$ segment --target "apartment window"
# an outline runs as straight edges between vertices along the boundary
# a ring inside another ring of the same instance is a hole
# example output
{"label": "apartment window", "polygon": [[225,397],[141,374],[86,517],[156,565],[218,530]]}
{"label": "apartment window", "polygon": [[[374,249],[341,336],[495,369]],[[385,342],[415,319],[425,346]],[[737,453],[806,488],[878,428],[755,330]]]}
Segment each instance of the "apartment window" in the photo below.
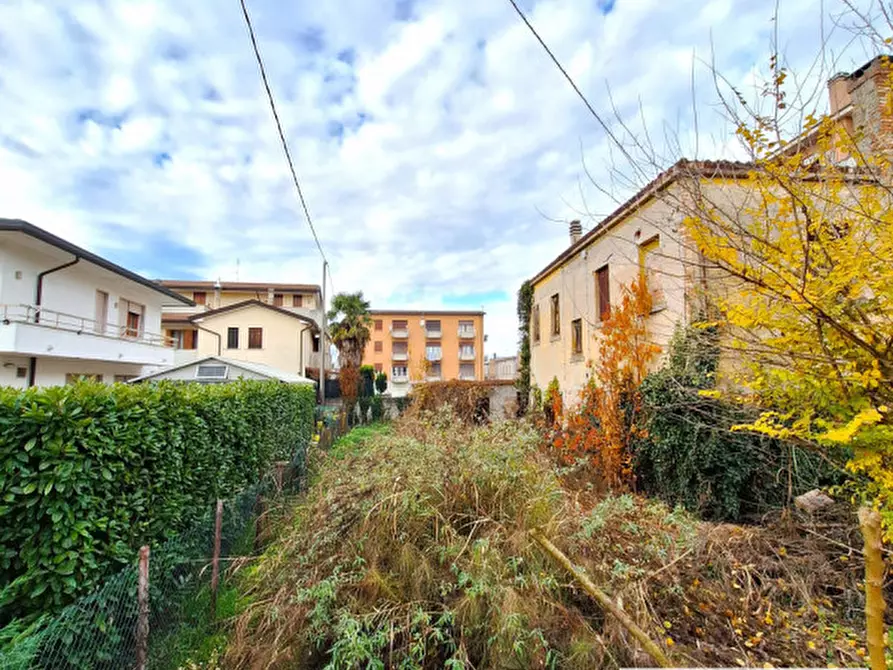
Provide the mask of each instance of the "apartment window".
{"label": "apartment window", "polygon": [[193,293],[193,300],[196,304],[201,305],[205,305],[207,301],[207,293],[204,291],[197,291]]}
{"label": "apartment window", "polygon": [[610,291],[609,266],[605,265],[597,270],[595,275],[596,304],[598,321],[602,322],[606,320],[610,314]]}
{"label": "apartment window", "polygon": [[227,330],[227,349],[239,349],[239,327],[229,327]]}
{"label": "apartment window", "polygon": [[404,320],[394,320],[392,323],[392,330],[401,330],[405,331],[408,330],[408,321]]}
{"label": "apartment window", "polygon": [[659,269],[659,255],[660,241],[659,236],[654,236],[639,246],[639,261],[640,275],[645,282],[652,299],[652,311],[665,307],[665,299]]}
{"label": "apartment window", "polygon": [[131,374],[115,374],[114,377],[114,383],[125,383],[137,377],[137,375]]}
{"label": "apartment window", "polygon": [[283,306],[284,300],[284,296],[280,293],[276,293],[273,297],[273,305],[276,306]]}
{"label": "apartment window", "polygon": [[198,331],[193,330],[172,331],[175,342],[175,348],[193,350],[197,348]]}
{"label": "apartment window", "polygon": [[582,319],[578,318],[571,322],[572,332],[572,353],[575,355],[582,355],[583,351],[583,336]]}
{"label": "apartment window", "polygon": [[469,320],[459,320],[459,337],[474,337],[474,322]]}
{"label": "apartment window", "polygon": [[553,294],[550,301],[551,307],[551,336],[560,336],[560,310],[559,295],[557,294]]}
{"label": "apartment window", "polygon": [[109,300],[109,296],[107,292],[101,290],[97,290],[95,300],[95,315],[94,330],[98,333],[105,333],[108,313]]}
{"label": "apartment window", "polygon": [[295,307],[302,307],[303,305],[303,296],[298,294],[296,294],[292,296],[292,306]]}
{"label": "apartment window", "polygon": [[26,367],[17,367],[16,370],[16,378],[22,379],[27,377],[27,373],[28,371]]}
{"label": "apartment window", "polygon": [[441,363],[439,362],[431,363],[431,364],[428,370],[427,376],[433,378],[440,378],[442,373],[441,372]]}
{"label": "apartment window", "polygon": [[318,353],[320,349],[320,339],[319,335],[314,335],[313,337],[312,350],[314,353]]}
{"label": "apartment window", "polygon": [[408,377],[407,366],[403,365],[393,365],[392,368],[392,380],[405,379]]}
{"label": "apartment window", "polygon": [[263,329],[259,327],[250,327],[248,330],[248,349],[261,349],[263,345]]}
{"label": "apartment window", "polygon": [[374,330],[377,331],[382,331],[383,329],[383,320],[381,319],[376,319],[374,322]]}
{"label": "apartment window", "polygon": [[429,333],[441,333],[441,320],[430,320],[426,322],[426,331]]}
{"label": "apartment window", "polygon": [[408,355],[408,346],[407,342],[394,342],[392,346],[392,354]]}
{"label": "apartment window", "polygon": [[124,315],[125,337],[140,337],[143,333],[143,316],[146,308],[142,305],[128,300],[121,299],[121,305]]}
{"label": "apartment window", "polygon": [[383,344],[381,341],[378,341],[374,342],[374,350],[376,353],[384,351],[383,350]]}
{"label": "apartment window", "polygon": [[459,371],[459,375],[460,379],[467,380],[473,380],[475,377],[475,373],[474,364],[460,364]]}
{"label": "apartment window", "polygon": [[531,319],[532,323],[532,338],[534,343],[539,343],[540,339],[540,310],[538,305],[533,307]]}
{"label": "apartment window", "polygon": [[459,349],[459,353],[461,358],[474,358],[474,346],[469,344],[462,344]]}
{"label": "apartment window", "polygon": [[440,361],[442,357],[442,351],[440,343],[434,342],[427,342],[426,345],[426,359],[429,361]]}
{"label": "apartment window", "polygon": [[381,373],[383,370],[383,366],[381,363],[378,363],[374,364],[374,369],[376,373]]}

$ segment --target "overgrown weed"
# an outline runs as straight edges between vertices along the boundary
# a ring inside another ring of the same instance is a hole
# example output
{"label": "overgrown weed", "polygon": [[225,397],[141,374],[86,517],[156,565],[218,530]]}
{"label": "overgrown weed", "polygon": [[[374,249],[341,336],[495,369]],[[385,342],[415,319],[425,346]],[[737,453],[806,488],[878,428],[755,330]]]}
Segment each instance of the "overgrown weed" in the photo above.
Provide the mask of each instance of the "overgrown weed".
{"label": "overgrown weed", "polygon": [[[551,538],[661,644],[678,665],[773,665],[860,664],[860,619],[847,603],[858,596],[858,575],[827,561],[841,550],[815,537],[789,532],[778,540],[767,529],[700,523],[684,511],[632,495],[591,500],[567,489],[540,447],[540,435],[525,422],[508,422],[472,429],[444,408],[400,419],[392,429],[354,438],[322,457],[318,480],[293,510],[293,523],[246,579],[252,602],[235,623],[225,660],[227,667],[369,668],[582,668],[650,665],[650,661],[623,628],[599,608],[528,536],[536,528]],[[822,581],[841,590],[822,595]]]}

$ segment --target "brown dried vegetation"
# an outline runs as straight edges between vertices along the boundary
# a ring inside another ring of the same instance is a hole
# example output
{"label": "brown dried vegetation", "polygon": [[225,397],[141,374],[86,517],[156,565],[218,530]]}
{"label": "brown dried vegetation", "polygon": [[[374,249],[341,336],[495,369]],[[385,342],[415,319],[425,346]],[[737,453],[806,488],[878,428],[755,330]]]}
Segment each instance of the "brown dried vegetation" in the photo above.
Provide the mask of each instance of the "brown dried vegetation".
{"label": "brown dried vegetation", "polygon": [[322,458],[319,478],[296,509],[293,524],[246,579],[253,602],[234,624],[226,667],[576,668],[646,666],[652,663],[622,626],[601,610],[529,537],[529,530],[539,528],[625,610],[678,665],[863,666],[861,558],[850,509],[836,508],[819,520],[786,515],[757,528],[700,523],[687,514],[632,495],[595,499],[565,487],[541,451],[540,435],[524,423],[503,423],[481,428],[465,427],[449,409],[402,418],[390,431],[337,445]]}

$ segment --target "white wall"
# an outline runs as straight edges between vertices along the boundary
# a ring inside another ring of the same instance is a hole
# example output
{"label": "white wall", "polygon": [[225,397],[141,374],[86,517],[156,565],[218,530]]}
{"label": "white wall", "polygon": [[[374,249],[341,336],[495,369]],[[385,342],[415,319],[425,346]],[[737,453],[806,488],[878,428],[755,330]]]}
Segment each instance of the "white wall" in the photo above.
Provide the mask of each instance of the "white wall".
{"label": "white wall", "polygon": [[100,375],[104,383],[113,383],[115,375],[128,375],[139,376],[144,366],[131,364],[121,364],[84,360],[38,358],[37,363],[36,385],[45,386],[62,385],[66,383],[66,374]]}
{"label": "white wall", "polygon": [[[27,375],[29,364],[29,358],[12,355],[6,355],[0,354],[0,386],[10,386],[16,388],[26,388],[28,380]],[[17,369],[24,368],[26,376],[21,378],[17,376]]]}
{"label": "white wall", "polygon": [[[153,379],[158,380],[196,381],[196,375],[197,365],[190,365],[185,367],[169,371]],[[231,381],[239,378],[259,380],[268,380],[270,378],[250,370],[231,365],[228,372],[229,376],[226,381]],[[214,360],[201,364],[216,365],[224,364]]]}
{"label": "white wall", "polygon": [[[144,332],[161,334],[161,307],[164,296],[156,291],[85,261],[81,261],[72,266],[45,276],[43,281],[42,304],[44,308],[96,321],[96,290],[102,290],[109,294],[109,306],[106,322],[111,325],[123,325],[119,310],[119,300],[126,299],[145,305]],[[19,234],[15,237],[7,235],[0,238],[0,304],[34,304],[39,273],[74,259],[71,255]],[[21,272],[21,278],[16,278],[17,271]]]}

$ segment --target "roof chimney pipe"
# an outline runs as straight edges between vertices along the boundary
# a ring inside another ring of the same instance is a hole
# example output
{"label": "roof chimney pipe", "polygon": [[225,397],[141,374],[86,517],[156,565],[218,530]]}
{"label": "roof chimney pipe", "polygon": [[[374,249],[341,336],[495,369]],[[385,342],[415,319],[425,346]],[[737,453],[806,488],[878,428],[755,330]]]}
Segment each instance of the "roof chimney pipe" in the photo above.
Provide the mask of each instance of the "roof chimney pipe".
{"label": "roof chimney pipe", "polygon": [[572,220],[569,225],[569,229],[570,241],[571,245],[576,244],[582,236],[582,228],[580,220]]}

